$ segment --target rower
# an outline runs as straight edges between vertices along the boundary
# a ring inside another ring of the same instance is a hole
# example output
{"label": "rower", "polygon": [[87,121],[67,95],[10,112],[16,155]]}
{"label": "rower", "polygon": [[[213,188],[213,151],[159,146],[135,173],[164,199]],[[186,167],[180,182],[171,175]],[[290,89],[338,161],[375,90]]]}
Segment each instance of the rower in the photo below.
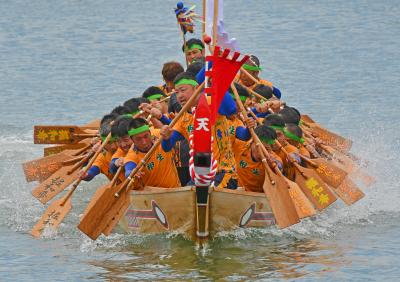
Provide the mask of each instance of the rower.
{"label": "rower", "polygon": [[[262,156],[260,153],[255,141],[244,142],[240,140],[237,140],[234,145],[235,158],[239,180],[239,186],[244,187],[246,191],[263,192],[263,187],[265,175],[265,170],[262,163]],[[263,125],[259,125],[254,130],[261,142],[268,152],[268,156],[267,156],[269,163],[275,163],[281,171],[283,169],[282,160],[272,151],[271,144],[275,143],[277,136],[276,132],[270,127]]]}
{"label": "rower", "polygon": [[[213,130],[214,143],[213,144],[213,154],[218,163],[217,172],[214,181],[214,185],[217,187],[222,188],[237,189],[237,177],[233,152],[232,151],[231,137],[229,133],[229,122],[227,117],[235,113],[236,109],[235,103],[230,95],[226,94],[221,103]],[[160,133],[163,138],[162,145],[166,151],[170,150],[178,140],[189,140],[189,136],[193,130],[193,115],[189,112],[185,112],[172,130],[166,126],[162,126]],[[175,80],[175,88],[178,100],[183,106],[190,98],[198,84],[193,75],[189,73],[185,72],[177,76]],[[194,101],[194,105],[196,105],[198,101]]]}
{"label": "rower", "polygon": [[256,86],[258,84],[263,84],[268,86],[272,89],[274,96],[278,98],[279,100],[281,97],[281,93],[279,89],[273,86],[273,84],[269,81],[262,79],[259,78],[259,74],[262,69],[260,66],[260,62],[258,58],[256,56],[252,55],[250,57],[242,67],[259,82],[255,84],[255,81],[249,77],[242,71],[240,71],[239,78],[239,83],[253,90]]}
{"label": "rower", "polygon": [[116,142],[118,147],[116,151],[113,155],[111,161],[109,165],[109,169],[110,173],[115,174],[119,167],[123,166],[124,162],[124,158],[132,144],[133,143],[128,131],[129,129],[129,124],[133,117],[121,116],[116,119],[111,128],[112,138],[116,138]]}
{"label": "rower", "polygon": [[[84,169],[79,171],[79,176],[82,180],[86,181],[90,181],[100,173],[104,174],[110,181],[113,177],[109,170],[109,164],[111,161],[112,156],[115,152],[117,148],[116,141],[115,143],[115,138],[111,138],[108,142],[104,147],[103,151],[99,154],[93,164],[86,173]],[[102,118],[99,130],[99,134],[103,143],[111,131],[111,122],[114,117],[115,120],[115,115],[107,115]],[[91,150],[97,151],[101,145],[101,143],[97,143]]]}
{"label": "rower", "polygon": [[[148,186],[166,188],[175,188],[181,186],[176,168],[173,161],[174,153],[174,149],[168,152],[164,151],[162,147],[159,145],[147,161],[145,166],[141,171],[137,172],[135,176],[140,181],[135,181],[135,187],[142,186]],[[125,169],[125,177],[128,177],[132,171],[152,147],[157,138],[157,137],[151,134],[150,129],[145,120],[141,118],[131,119],[129,126],[130,127],[129,134],[134,144],[134,148],[130,150],[124,159]]]}
{"label": "rower", "polygon": [[185,54],[187,62],[190,64],[194,61],[200,59],[205,56],[205,53],[204,44],[200,39],[192,38],[191,38],[182,46],[182,50]]}
{"label": "rower", "polygon": [[165,84],[161,85],[160,87],[166,95],[171,95],[168,105],[168,112],[179,112],[181,108],[180,104],[177,102],[176,95],[175,93],[170,94],[172,93],[174,89],[174,84],[173,82],[176,76],[180,73],[184,72],[184,69],[180,63],[173,61],[171,61],[164,64],[162,70],[162,76],[165,83]]}

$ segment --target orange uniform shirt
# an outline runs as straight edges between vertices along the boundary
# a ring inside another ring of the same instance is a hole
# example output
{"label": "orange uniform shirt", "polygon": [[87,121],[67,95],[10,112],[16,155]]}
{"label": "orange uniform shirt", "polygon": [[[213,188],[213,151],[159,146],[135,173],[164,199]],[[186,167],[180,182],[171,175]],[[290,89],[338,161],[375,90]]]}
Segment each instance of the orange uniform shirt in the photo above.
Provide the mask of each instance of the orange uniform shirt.
{"label": "orange uniform shirt", "polygon": [[113,177],[113,176],[109,171],[109,165],[111,161],[113,153],[112,155],[112,153],[107,151],[108,152],[103,152],[99,154],[93,164],[93,166],[97,166],[100,170],[101,173],[104,174],[110,181]]}
{"label": "orange uniform shirt", "polygon": [[[145,186],[149,186],[165,188],[175,188],[181,186],[176,168],[173,161],[174,149],[169,152],[164,152],[160,144],[155,151],[147,161],[145,166],[141,171],[145,173],[141,178],[141,183]],[[124,159],[124,163],[130,162],[134,162],[138,165],[146,154],[135,149],[128,152]]]}
{"label": "orange uniform shirt", "polygon": [[245,142],[240,140],[236,140],[234,147],[235,156],[235,160],[237,165],[237,172],[239,180],[239,186],[244,187],[246,191],[263,192],[263,186],[265,175],[265,171],[262,162],[255,162],[251,155],[251,142]]}

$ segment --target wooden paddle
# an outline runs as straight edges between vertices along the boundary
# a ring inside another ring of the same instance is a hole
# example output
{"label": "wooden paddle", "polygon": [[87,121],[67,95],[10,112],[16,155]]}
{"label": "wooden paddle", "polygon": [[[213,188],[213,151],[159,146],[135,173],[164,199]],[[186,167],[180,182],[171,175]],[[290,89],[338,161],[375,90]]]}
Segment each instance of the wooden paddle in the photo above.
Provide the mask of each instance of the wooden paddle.
{"label": "wooden paddle", "polygon": [[[143,166],[154,151],[161,142],[161,139],[155,142],[150,150],[125,181],[119,185],[107,187],[101,195],[87,212],[85,216],[81,218],[78,228],[89,237],[95,241],[101,233],[106,229],[108,223],[115,218],[114,220],[119,220],[124,213],[121,212],[121,209],[129,199],[129,189],[133,182],[133,177],[139,169]],[[200,94],[202,89],[204,86],[204,81],[196,90],[178,114],[173,119],[169,126],[171,129],[175,125],[182,115],[189,110],[192,105]]]}
{"label": "wooden paddle", "polygon": [[98,136],[97,130],[86,130],[77,126],[53,126],[35,125],[34,128],[34,144],[75,144],[83,139]]}
{"label": "wooden paddle", "polygon": [[[288,185],[289,189],[289,194],[295,206],[298,215],[300,219],[315,215],[316,211],[311,203],[296,183],[290,180],[283,175],[275,163],[270,163],[270,166],[272,166],[276,174],[280,176],[285,180]],[[247,108],[248,113],[256,120],[258,124],[262,124],[257,120],[257,118],[250,108]],[[264,156],[268,156],[269,154],[267,150],[264,146],[259,146],[262,148]]]}
{"label": "wooden paddle", "polygon": [[[77,178],[70,191],[62,198],[53,202],[48,208],[41,218],[33,228],[30,233],[35,237],[39,237],[43,230],[48,226],[55,230],[63,220],[68,213],[72,207],[71,201],[71,197],[74,192],[81,182],[82,180],[81,178]],[[109,133],[99,149],[93,156],[84,170],[85,173],[90,169],[93,164],[100,153],[104,148],[109,141],[111,137],[111,133]]]}
{"label": "wooden paddle", "polygon": [[36,159],[22,164],[25,177],[27,182],[37,181],[42,182],[48,178],[54,173],[62,167],[67,165],[71,165],[83,159],[85,156],[80,156],[74,157],[61,153],[53,155],[47,157]]}
{"label": "wooden paddle", "polygon": [[[300,221],[295,207],[291,199],[290,195],[288,191],[289,188],[287,183],[280,177],[273,173],[267,162],[266,158],[262,149],[263,146],[257,135],[255,133],[253,128],[249,128],[253,141],[256,142],[258,148],[260,152],[263,157],[262,160],[265,171],[265,179],[263,187],[264,192],[270,205],[277,223],[280,228],[284,228],[290,226],[299,222]],[[247,114],[236,88],[232,82],[231,87],[235,97],[243,116],[247,116]]]}
{"label": "wooden paddle", "polygon": [[51,175],[50,177],[41,183],[32,191],[32,195],[44,204],[45,204],[54,197],[61,192],[73,182],[78,176],[78,169],[84,165],[89,159],[92,155],[92,153],[88,153],[83,159],[79,161],[74,165],[64,166]]}
{"label": "wooden paddle", "polygon": [[57,154],[62,152],[66,150],[77,150],[85,148],[85,150],[89,149],[91,145],[83,142],[78,142],[80,143],[74,144],[57,145],[55,146],[46,147],[42,150],[44,150],[44,157]]}
{"label": "wooden paddle", "polygon": [[301,126],[303,129],[306,128],[310,131],[311,131],[312,135],[319,138],[325,142],[327,144],[343,152],[347,152],[351,149],[352,143],[352,141],[339,135],[328,130],[318,125],[319,124],[308,123],[303,120]]}
{"label": "wooden paddle", "polygon": [[316,208],[317,210],[321,210],[326,208],[337,200],[336,196],[331,192],[329,188],[314,170],[300,166],[297,162],[292,160],[288,153],[278,141],[276,141],[282,151],[286,156],[291,164],[295,169],[295,182],[297,183],[304,193]]}

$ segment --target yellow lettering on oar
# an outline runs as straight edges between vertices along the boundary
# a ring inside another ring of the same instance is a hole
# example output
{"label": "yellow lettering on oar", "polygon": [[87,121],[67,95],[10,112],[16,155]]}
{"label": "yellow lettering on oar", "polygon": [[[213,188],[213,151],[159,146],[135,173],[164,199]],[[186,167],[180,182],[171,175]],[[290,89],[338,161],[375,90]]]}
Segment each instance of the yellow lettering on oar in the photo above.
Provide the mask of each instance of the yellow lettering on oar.
{"label": "yellow lettering on oar", "polygon": [[320,186],[319,182],[313,177],[311,177],[305,182],[306,186],[311,192],[312,196],[317,199],[320,204],[325,204],[329,202],[329,197],[326,193],[322,193],[324,190],[324,188]]}
{"label": "yellow lettering on oar", "polygon": [[39,130],[38,134],[37,135],[37,139],[41,141],[47,140],[48,136],[48,134],[43,130]]}
{"label": "yellow lettering on oar", "polygon": [[58,132],[59,140],[62,141],[63,141],[71,139],[70,132],[67,130],[61,130]]}
{"label": "yellow lettering on oar", "polygon": [[340,180],[340,176],[334,173],[328,166],[324,164],[320,164],[317,169],[316,168],[317,173],[322,174],[333,179],[335,182],[339,182]]}

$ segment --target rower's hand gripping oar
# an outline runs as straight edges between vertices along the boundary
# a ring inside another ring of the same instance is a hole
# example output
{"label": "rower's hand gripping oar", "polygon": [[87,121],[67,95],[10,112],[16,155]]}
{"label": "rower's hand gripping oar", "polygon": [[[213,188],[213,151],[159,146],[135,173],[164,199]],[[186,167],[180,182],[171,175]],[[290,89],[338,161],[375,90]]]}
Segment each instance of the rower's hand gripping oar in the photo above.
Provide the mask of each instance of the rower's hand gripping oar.
{"label": "rower's hand gripping oar", "polygon": [[[300,221],[295,207],[292,201],[287,188],[284,182],[272,172],[269,166],[261,148],[262,144],[255,133],[253,128],[248,128],[262,156],[262,162],[264,166],[266,178],[263,186],[264,192],[270,205],[277,223],[280,228],[284,228],[290,226],[299,222]],[[235,97],[243,116],[247,116],[247,113],[241,101],[238,92],[233,82],[231,86]]]}
{"label": "rower's hand gripping oar", "polygon": [[[95,241],[101,233],[105,230],[110,221],[114,218],[119,219],[125,212],[121,212],[121,208],[129,199],[128,189],[131,181],[130,179],[126,179],[122,184],[112,187],[107,188],[104,192],[82,218],[78,227],[82,232]],[[205,83],[203,82],[182,108],[178,115],[177,114],[169,126],[169,127],[173,127],[184,113],[189,110],[189,109],[200,94]],[[130,173],[129,177],[133,179],[135,173],[142,167],[144,162],[140,162],[136,168]],[[153,146],[149,153],[155,151],[155,146],[160,144],[161,140],[160,138]]]}
{"label": "rower's hand gripping oar", "polygon": [[[275,162],[270,162],[271,158],[269,157],[266,159],[269,160],[269,164],[273,169],[277,175],[284,179],[288,186],[289,190],[289,194],[294,204],[300,219],[312,216],[316,214],[316,211],[311,203],[307,197],[296,183],[290,180],[285,176],[282,173]],[[256,120],[258,125],[262,124],[257,119],[256,115],[252,112],[250,108],[247,108],[248,113]],[[269,152],[267,150],[263,145],[259,147],[263,150],[264,156],[269,156]]]}
{"label": "rower's hand gripping oar", "polygon": [[[42,232],[43,232],[44,228],[48,226],[55,230],[65,217],[72,207],[71,200],[70,198],[82,180],[82,178],[78,178],[72,187],[72,188],[66,195],[66,196],[53,202],[46,210],[46,211],[31,231],[31,234],[35,237],[39,237]],[[111,137],[111,133],[109,133],[99,149],[94,155],[84,170],[85,174],[89,170],[100,153],[108,143]]]}

